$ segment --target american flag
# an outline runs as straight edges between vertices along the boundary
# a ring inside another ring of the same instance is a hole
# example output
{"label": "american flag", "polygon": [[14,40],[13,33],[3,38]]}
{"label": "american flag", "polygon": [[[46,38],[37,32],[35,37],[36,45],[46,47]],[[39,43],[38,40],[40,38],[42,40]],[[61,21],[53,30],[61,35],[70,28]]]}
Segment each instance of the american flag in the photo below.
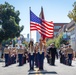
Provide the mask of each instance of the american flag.
{"label": "american flag", "polygon": [[32,31],[36,30],[42,35],[43,35],[48,38],[53,38],[54,32],[54,26],[52,21],[50,22],[44,21],[46,20],[41,19],[38,17],[30,10],[30,31]]}

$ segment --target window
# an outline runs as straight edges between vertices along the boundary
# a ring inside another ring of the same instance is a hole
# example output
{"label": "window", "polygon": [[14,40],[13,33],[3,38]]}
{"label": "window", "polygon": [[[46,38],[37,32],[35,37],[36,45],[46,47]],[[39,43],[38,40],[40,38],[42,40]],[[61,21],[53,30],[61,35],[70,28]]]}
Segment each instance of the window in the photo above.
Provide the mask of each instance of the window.
{"label": "window", "polygon": [[60,26],[54,26],[54,29],[60,29],[62,27]]}

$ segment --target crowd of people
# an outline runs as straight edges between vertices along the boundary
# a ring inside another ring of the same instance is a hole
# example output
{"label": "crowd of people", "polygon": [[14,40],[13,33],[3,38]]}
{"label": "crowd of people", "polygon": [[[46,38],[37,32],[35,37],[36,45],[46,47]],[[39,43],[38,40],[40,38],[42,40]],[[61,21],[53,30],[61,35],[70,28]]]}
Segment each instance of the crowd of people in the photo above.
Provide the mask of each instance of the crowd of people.
{"label": "crowd of people", "polygon": [[26,60],[29,64],[29,70],[34,70],[34,66],[37,66],[35,67],[39,68],[39,70],[43,70],[44,68],[44,60],[46,56],[47,60],[47,64],[48,63],[53,66],[55,66],[55,58],[59,59],[57,58],[59,57],[60,59],[60,63],[61,63],[71,66],[72,64],[73,52],[73,48],[72,50],[71,45],[66,45],[60,48],[59,53],[59,54],[58,56],[58,51],[54,44],[55,43],[50,44],[50,46],[48,47],[46,47],[45,42],[44,44],[42,37],[41,39],[40,37],[39,42],[36,42],[35,45],[33,39],[30,39],[30,41],[28,45],[28,46],[27,50],[25,46],[24,48],[21,43],[19,46],[16,44],[15,47],[11,47],[10,45],[9,48],[7,44],[4,50],[5,65],[6,66],[8,66],[12,64],[19,63],[19,66],[21,66],[26,63]]}

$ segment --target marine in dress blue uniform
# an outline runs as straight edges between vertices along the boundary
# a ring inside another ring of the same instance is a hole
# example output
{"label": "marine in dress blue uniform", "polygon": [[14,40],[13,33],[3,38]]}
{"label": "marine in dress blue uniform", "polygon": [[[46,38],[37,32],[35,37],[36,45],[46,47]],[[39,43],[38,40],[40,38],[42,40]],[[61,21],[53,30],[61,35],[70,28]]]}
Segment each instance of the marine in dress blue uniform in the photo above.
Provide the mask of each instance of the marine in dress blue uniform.
{"label": "marine in dress blue uniform", "polygon": [[33,40],[31,39],[29,44],[28,51],[29,60],[29,64],[30,70],[34,70],[34,47]]}
{"label": "marine in dress blue uniform", "polygon": [[37,68],[38,66],[38,42],[36,42],[35,49],[35,64]]}

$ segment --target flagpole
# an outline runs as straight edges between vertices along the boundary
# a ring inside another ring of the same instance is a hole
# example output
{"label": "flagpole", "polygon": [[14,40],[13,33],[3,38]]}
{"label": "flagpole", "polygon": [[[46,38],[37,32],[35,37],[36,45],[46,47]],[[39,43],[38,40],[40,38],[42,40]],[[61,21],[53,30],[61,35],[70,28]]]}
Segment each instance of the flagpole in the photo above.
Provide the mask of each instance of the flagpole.
{"label": "flagpole", "polygon": [[[31,7],[29,7],[29,13],[31,11]],[[31,38],[31,29],[30,31],[30,40]]]}
{"label": "flagpole", "polygon": [[[39,16],[41,19],[45,19],[44,16],[43,7],[41,5],[41,11],[39,15]],[[43,43],[46,44],[46,40],[45,36],[41,35],[42,40],[43,38]]]}

